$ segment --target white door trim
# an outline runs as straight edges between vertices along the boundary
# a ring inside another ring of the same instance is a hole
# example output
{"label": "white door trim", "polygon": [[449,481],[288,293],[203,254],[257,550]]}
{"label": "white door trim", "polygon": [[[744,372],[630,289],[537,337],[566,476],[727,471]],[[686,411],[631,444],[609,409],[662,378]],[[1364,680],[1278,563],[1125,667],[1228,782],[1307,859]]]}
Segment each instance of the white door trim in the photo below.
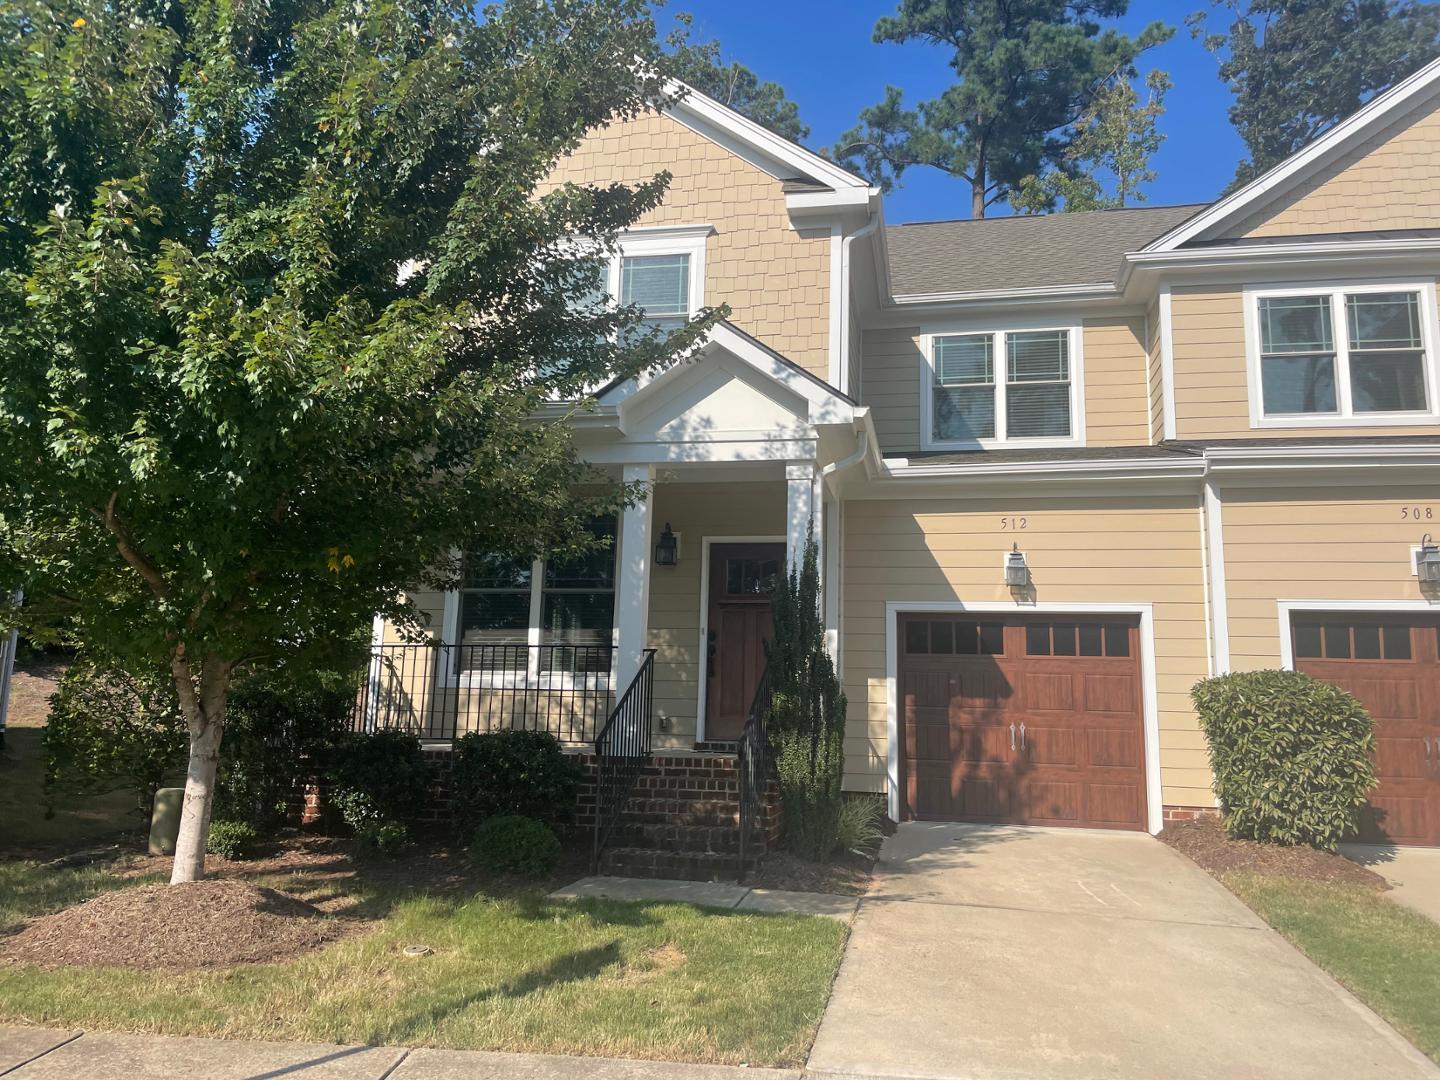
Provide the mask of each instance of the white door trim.
{"label": "white door trim", "polygon": [[1281,667],[1294,671],[1293,638],[1291,627],[1293,614],[1299,612],[1372,612],[1378,614],[1416,613],[1440,614],[1440,603],[1423,600],[1351,600],[1335,601],[1313,600],[1279,600],[1277,604]]}
{"label": "white door trim", "polygon": [[1034,614],[1117,615],[1139,616],[1140,636],[1147,823],[1147,830],[1154,835],[1163,828],[1163,795],[1160,774],[1158,708],[1155,661],[1153,605],[1149,603],[1040,603],[1023,605],[1003,602],[927,601],[886,601],[886,682],[888,811],[892,820],[900,820],[899,768],[901,747],[898,712],[898,616],[903,613],[962,613],[1028,615]]}
{"label": "white door trim", "polygon": [[785,545],[786,535],[707,535],[702,538],[699,623],[697,647],[697,710],[694,742],[705,742],[706,697],[708,680],[708,666],[707,649],[709,606],[709,590],[711,559],[711,548],[714,544],[772,543]]}

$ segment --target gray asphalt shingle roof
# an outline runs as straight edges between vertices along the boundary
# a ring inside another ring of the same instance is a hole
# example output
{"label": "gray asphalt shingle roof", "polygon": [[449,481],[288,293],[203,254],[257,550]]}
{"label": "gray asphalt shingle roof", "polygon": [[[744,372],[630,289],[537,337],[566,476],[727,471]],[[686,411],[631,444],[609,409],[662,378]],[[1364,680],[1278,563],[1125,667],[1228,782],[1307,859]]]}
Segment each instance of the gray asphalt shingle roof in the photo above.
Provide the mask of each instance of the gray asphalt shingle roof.
{"label": "gray asphalt shingle roof", "polygon": [[887,227],[886,234],[891,290],[895,296],[1111,283],[1116,279],[1124,253],[1138,250],[1200,211],[1206,204],[1130,208],[1115,210],[916,223]]}

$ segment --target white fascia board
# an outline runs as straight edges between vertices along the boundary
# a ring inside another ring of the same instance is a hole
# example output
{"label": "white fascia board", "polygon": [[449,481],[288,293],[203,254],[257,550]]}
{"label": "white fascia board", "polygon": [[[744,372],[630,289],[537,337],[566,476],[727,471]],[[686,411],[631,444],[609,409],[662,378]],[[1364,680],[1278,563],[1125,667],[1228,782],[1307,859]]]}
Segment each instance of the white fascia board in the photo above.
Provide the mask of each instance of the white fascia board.
{"label": "white fascia board", "polygon": [[1421,256],[1440,254],[1440,238],[1412,238],[1407,239],[1332,241],[1245,245],[1219,248],[1187,249],[1183,251],[1143,252],[1126,254],[1127,269],[1160,270],[1220,266],[1230,269],[1250,269],[1288,262],[1312,262],[1318,259],[1349,259],[1375,257],[1416,255]]}
{"label": "white fascia board", "polygon": [[1254,212],[1269,198],[1282,192],[1313,168],[1345,151],[1385,122],[1391,115],[1412,105],[1434,89],[1440,78],[1440,60],[1436,60],[1371,101],[1308,145],[1258,178],[1145,247],[1146,252],[1173,251],[1189,241],[1205,237]]}
{"label": "white fascia board", "polygon": [[821,215],[832,217],[836,212],[850,209],[867,212],[871,200],[869,190],[844,189],[831,192],[792,192],[785,195],[786,207],[792,217],[799,217]]}
{"label": "white fascia board", "polygon": [[[723,134],[760,152],[774,163],[788,167],[791,175],[810,175],[838,189],[870,189],[870,183],[812,152],[774,133],[683,83],[670,79],[665,88],[666,97],[678,97],[664,110],[679,121],[724,145],[726,140],[715,138],[716,134]],[[768,170],[783,179],[773,168]]]}
{"label": "white fascia board", "polygon": [[1408,444],[1396,445],[1360,445],[1284,446],[1272,448],[1243,447],[1239,448],[1211,447],[1204,452],[1211,472],[1245,472],[1314,469],[1326,470],[1406,467],[1440,468],[1440,437],[1436,444],[1432,446]]}
{"label": "white fascia board", "polygon": [[1043,461],[931,465],[912,463],[906,458],[883,458],[881,478],[900,481],[997,479],[1016,482],[1034,481],[1043,482],[1059,478],[1119,480],[1179,478],[1202,478],[1206,472],[1206,460],[1198,456],[1174,460],[1078,460],[1062,459]]}
{"label": "white fascia board", "polygon": [[1120,293],[1113,283],[1094,283],[1092,284],[1057,286],[1038,288],[1019,288],[939,293],[909,294],[896,295],[890,298],[892,305],[903,307],[1008,302],[1083,301],[1115,299]]}

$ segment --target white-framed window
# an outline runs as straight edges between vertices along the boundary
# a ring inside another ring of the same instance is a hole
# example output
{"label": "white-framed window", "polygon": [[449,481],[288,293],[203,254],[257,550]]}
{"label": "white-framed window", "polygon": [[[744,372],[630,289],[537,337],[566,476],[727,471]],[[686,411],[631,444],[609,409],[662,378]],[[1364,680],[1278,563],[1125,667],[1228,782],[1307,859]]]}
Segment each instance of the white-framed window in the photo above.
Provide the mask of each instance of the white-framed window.
{"label": "white-framed window", "polygon": [[1084,445],[1082,332],[1078,325],[1064,326],[1016,326],[1008,329],[932,328],[921,334],[925,365],[921,381],[922,447],[928,449],[1016,446],[1050,447]]}
{"label": "white-framed window", "polygon": [[446,659],[446,672],[463,684],[488,686],[560,683],[583,676],[591,681],[609,679],[613,647],[617,552],[617,519],[612,515],[595,519],[590,526],[593,535],[608,542],[575,559],[521,560],[485,551],[465,555],[460,588],[447,599],[446,641],[457,645]]}
{"label": "white-framed window", "polygon": [[1251,419],[1253,427],[1370,426],[1423,423],[1440,416],[1437,398],[1436,311],[1434,282],[1370,282],[1362,283],[1312,283],[1245,289],[1245,312]]}
{"label": "white-framed window", "polygon": [[714,229],[708,225],[693,226],[641,228],[628,231],[619,238],[619,252],[607,265],[604,286],[605,293],[621,305],[635,304],[645,310],[644,324],[668,330],[678,329],[703,307],[705,250],[706,238]]}

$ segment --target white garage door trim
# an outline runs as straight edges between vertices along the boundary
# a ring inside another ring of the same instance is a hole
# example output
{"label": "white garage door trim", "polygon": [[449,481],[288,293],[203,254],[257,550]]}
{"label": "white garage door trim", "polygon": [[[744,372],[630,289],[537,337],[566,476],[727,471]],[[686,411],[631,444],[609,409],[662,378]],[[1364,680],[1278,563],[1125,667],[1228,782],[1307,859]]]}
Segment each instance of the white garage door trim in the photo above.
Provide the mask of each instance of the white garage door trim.
{"label": "white garage door trim", "polygon": [[1148,832],[1155,835],[1163,828],[1163,802],[1160,772],[1158,712],[1152,604],[1103,603],[1099,604],[1063,603],[1042,603],[1030,604],[916,600],[886,602],[886,693],[888,812],[893,821],[900,818],[900,747],[898,696],[898,615],[912,613],[969,613],[1020,616],[1054,614],[1139,616]]}
{"label": "white garage door trim", "polygon": [[1281,600],[1277,602],[1280,655],[1282,668],[1294,671],[1292,616],[1296,613],[1307,612],[1366,612],[1378,614],[1390,614],[1417,613],[1440,614],[1440,603],[1421,600],[1396,601],[1372,600]]}

